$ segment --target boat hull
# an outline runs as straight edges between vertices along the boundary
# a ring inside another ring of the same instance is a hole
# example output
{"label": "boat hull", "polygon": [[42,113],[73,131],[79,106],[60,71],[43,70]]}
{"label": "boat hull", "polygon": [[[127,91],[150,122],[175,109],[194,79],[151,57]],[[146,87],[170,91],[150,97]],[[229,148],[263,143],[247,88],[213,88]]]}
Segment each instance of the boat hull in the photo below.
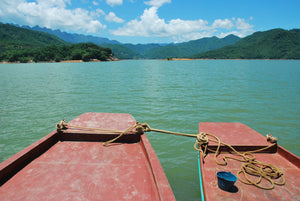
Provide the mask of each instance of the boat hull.
{"label": "boat hull", "polygon": [[[68,130],[62,133],[54,131],[7,160],[0,164],[0,179],[1,183],[0,192],[0,200],[175,200],[173,193],[159,161],[150,143],[145,135],[129,134],[125,135],[113,143],[103,146],[104,142],[119,135],[115,133],[103,133],[73,132]],[[96,113],[85,113],[68,123],[74,125],[81,127],[87,127],[120,130],[125,130],[136,123],[133,117],[128,114]]]}

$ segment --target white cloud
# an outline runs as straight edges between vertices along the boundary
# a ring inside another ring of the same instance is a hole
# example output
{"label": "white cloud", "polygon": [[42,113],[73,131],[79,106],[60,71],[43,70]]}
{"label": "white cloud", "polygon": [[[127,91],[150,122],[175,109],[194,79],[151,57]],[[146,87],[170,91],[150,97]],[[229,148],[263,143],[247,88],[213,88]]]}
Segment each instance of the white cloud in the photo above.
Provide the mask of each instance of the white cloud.
{"label": "white cloud", "polygon": [[160,19],[157,13],[157,7],[152,7],[148,9],[145,9],[143,15],[140,17],[140,21],[136,19],[129,22],[123,27],[111,32],[116,35],[131,36],[151,36],[166,37],[183,34],[199,30],[204,30],[206,26],[207,22],[203,20],[196,20],[192,21],[177,19],[172,20],[167,24],[164,19]]}
{"label": "white cloud", "polygon": [[173,43],[178,43],[186,41],[195,40],[206,37],[211,37],[212,35],[212,33],[211,32],[203,31],[201,32],[192,32],[184,34],[179,36],[180,35],[173,36],[172,38],[175,42]]}
{"label": "white cloud", "polygon": [[190,33],[196,31],[204,30],[208,28],[207,27],[208,22],[204,20],[201,19],[197,20],[188,20],[174,19],[176,20],[172,20],[165,26],[167,26],[169,31],[172,35],[176,35],[177,33],[182,34]]}
{"label": "white cloud", "polygon": [[[132,20],[127,23],[122,27],[115,30],[111,30],[112,34],[120,36],[131,36],[154,37],[172,37],[174,41],[182,42],[184,41],[193,40],[205,37],[209,37],[213,36],[224,37],[230,34],[234,34],[240,37],[243,37],[254,32],[252,29],[253,26],[246,22],[245,19],[237,18],[227,19],[217,19],[211,24],[208,23],[208,21],[201,19],[195,20],[191,20],[173,19],[167,22],[159,17],[157,13],[158,7],[154,6],[147,9],[145,9],[143,14],[137,19]],[[161,3],[168,1],[166,0],[159,1],[159,0],[156,1],[151,1],[152,3],[151,5],[162,5],[157,2]]]}
{"label": "white cloud", "polygon": [[236,21],[236,28],[242,30],[244,30],[251,29],[253,26],[245,22],[245,19],[238,18]]}
{"label": "white cloud", "polygon": [[28,2],[24,0],[0,0],[0,17],[3,22],[18,23],[16,24],[33,26],[37,25],[54,29],[88,32],[89,33],[95,33],[101,31],[107,27],[101,23],[101,22],[93,18],[93,13],[83,9],[79,8],[71,10],[66,8],[66,4],[70,4],[70,0],[39,0],[36,2]]}
{"label": "white cloud", "polygon": [[230,29],[234,26],[232,22],[233,21],[231,21],[228,19],[223,19],[225,20],[219,19],[217,19],[213,22],[212,27],[215,28],[219,28]]}
{"label": "white cloud", "polygon": [[37,0],[37,3],[42,6],[45,7],[51,7],[55,6],[60,7],[65,7],[67,3],[68,4],[71,4],[71,0]]}
{"label": "white cloud", "polygon": [[90,11],[90,16],[93,18],[97,18],[101,16],[105,16],[105,12],[101,9],[97,9],[94,11]]}
{"label": "white cloud", "polygon": [[116,16],[115,13],[111,12],[109,12],[109,13],[105,18],[106,20],[110,22],[123,23],[124,21],[124,20]]}
{"label": "white cloud", "polygon": [[[136,19],[129,22],[123,27],[113,31],[111,32],[115,35],[132,36],[150,36],[152,31],[151,32],[152,27],[159,27],[158,23],[159,24],[164,23],[162,19],[160,23],[160,20],[156,14],[156,10],[153,6],[153,8],[147,9],[145,10],[143,15],[140,17],[141,19],[140,21],[136,20]],[[157,25],[152,25],[155,24]]]}
{"label": "white cloud", "polygon": [[[47,27],[53,29],[60,29],[64,31],[68,31],[82,33],[98,33],[106,29],[106,25],[101,23],[97,18],[102,18],[110,22],[124,23],[124,19],[120,18],[113,12],[105,13],[105,11],[99,8],[94,8],[91,12],[82,8],[72,9],[68,9],[71,4],[71,0],[39,0],[31,2],[27,0],[0,0],[0,18],[2,23],[13,23],[32,26],[38,25],[42,27]],[[209,22],[203,19],[190,20],[176,19],[172,19],[167,21],[158,15],[158,8],[167,3],[171,3],[171,0],[145,0],[144,4],[151,6],[144,10],[143,14],[137,18],[128,22],[121,27],[114,30],[110,30],[112,34],[120,36],[131,36],[171,38],[175,41],[180,42],[213,36],[224,37],[230,34],[235,34],[241,38],[254,32],[253,27],[249,22],[254,18],[250,16],[248,19],[239,18],[219,19]],[[112,6],[123,4],[123,0],[101,0]],[[93,4],[97,4],[99,0],[92,0]]]}
{"label": "white cloud", "polygon": [[97,8],[99,9],[96,9],[96,12],[101,15],[105,15],[105,12],[101,9]]}
{"label": "white cloud", "polygon": [[96,6],[99,5],[99,3],[95,1],[91,2],[94,3],[92,4]]}
{"label": "white cloud", "polygon": [[122,5],[123,4],[123,0],[106,0],[106,3],[111,6],[114,7],[112,6],[118,5]]}
{"label": "white cloud", "polygon": [[171,3],[171,0],[151,0],[143,2],[147,5],[155,7],[158,7],[156,8],[160,7],[165,3]]}

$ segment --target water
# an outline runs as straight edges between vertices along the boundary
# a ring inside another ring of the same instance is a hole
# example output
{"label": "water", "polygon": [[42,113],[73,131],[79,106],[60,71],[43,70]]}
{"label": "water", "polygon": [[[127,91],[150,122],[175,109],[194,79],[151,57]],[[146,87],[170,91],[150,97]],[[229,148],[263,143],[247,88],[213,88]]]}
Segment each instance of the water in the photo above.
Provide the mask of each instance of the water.
{"label": "water", "polygon": [[[270,132],[279,138],[279,144],[283,146],[299,156],[300,152],[300,106],[300,61],[276,61],[214,60],[175,61],[145,60],[147,61],[130,61],[91,63],[54,63],[32,64],[0,64],[0,163],[11,156],[55,129],[55,124],[63,118],[70,120],[86,112],[104,112],[131,113],[139,122],[147,122],[152,128],[191,133],[198,133],[198,122],[241,122],[263,134]],[[158,156],[173,190],[177,200],[199,200],[200,196],[198,176],[197,153],[193,147],[194,139],[177,136],[165,135],[151,132],[147,135]]]}

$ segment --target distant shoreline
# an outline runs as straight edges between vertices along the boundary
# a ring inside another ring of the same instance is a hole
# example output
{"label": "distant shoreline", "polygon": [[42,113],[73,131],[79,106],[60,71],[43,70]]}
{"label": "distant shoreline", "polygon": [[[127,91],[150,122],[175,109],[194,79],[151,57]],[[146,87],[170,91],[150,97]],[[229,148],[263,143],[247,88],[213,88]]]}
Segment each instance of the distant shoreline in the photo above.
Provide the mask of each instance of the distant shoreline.
{"label": "distant shoreline", "polygon": [[222,59],[218,58],[217,59],[213,58],[174,58],[170,59],[162,59],[160,60],[176,61],[183,61],[198,60],[300,60],[300,59],[266,59],[268,58],[264,59],[254,59],[248,58],[250,59],[244,58],[234,58],[224,59],[226,58]]}
{"label": "distant shoreline", "polygon": [[[280,60],[300,60],[298,59],[243,59],[222,59],[204,58],[197,58],[193,59],[189,58],[174,58],[167,60],[169,59],[120,59],[114,58],[114,59],[106,61],[96,60],[87,61],[79,60],[64,60],[59,62],[51,61],[45,61],[37,62],[29,61],[27,64],[31,63],[80,63],[99,62],[105,62],[118,61],[137,60],[157,60],[174,61],[184,61],[203,60],[275,60],[273,61]],[[2,61],[0,64],[22,64],[21,62],[20,61],[16,62],[10,62]],[[26,64],[26,63],[22,63],[25,64]]]}
{"label": "distant shoreline", "polygon": [[[79,63],[83,62],[81,63],[97,62],[107,62],[116,61],[120,61],[119,59],[114,57],[107,61],[103,61],[95,59],[89,61],[77,60],[63,60],[58,62],[54,61],[44,61],[36,62],[30,61],[23,64],[30,63]],[[0,62],[0,64],[18,64],[22,62],[19,61],[15,62],[11,62],[4,61]]]}
{"label": "distant shoreline", "polygon": [[163,59],[166,60],[173,61],[171,60],[176,61],[184,61],[191,60],[195,60],[197,59],[183,58],[174,58],[170,59]]}
{"label": "distant shoreline", "polygon": [[[85,61],[82,60],[66,60],[57,62],[53,61],[46,61],[34,62],[30,61],[22,64],[39,63],[80,63]],[[21,64],[21,62],[19,61],[15,62],[0,62],[2,64]],[[89,61],[85,63],[92,62],[103,62],[99,60],[96,61],[92,60],[94,61]]]}

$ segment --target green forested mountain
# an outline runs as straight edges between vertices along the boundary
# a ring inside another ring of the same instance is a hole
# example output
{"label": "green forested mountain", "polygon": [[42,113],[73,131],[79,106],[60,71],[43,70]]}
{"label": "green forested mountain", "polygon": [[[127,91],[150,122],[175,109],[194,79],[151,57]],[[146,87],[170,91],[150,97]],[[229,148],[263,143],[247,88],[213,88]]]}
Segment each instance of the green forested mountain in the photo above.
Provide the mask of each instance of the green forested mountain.
{"label": "green forested mountain", "polygon": [[107,44],[104,46],[112,49],[116,57],[120,59],[165,59],[169,57],[180,58],[184,57],[188,57],[197,53],[219,48],[228,45],[236,43],[240,38],[234,35],[230,35],[221,39],[216,37],[206,38],[191,41],[183,43],[175,44],[135,44],[137,45],[129,44]]}
{"label": "green forested mountain", "polygon": [[151,58],[146,56],[145,57],[145,53],[149,51],[151,52],[152,50],[155,51],[157,47],[161,47],[165,45],[157,44],[105,44],[104,46],[112,49],[116,57],[120,59],[146,59]]}
{"label": "green forested mountain", "polygon": [[[210,37],[212,38],[204,38],[183,43],[175,44],[119,44],[107,43],[102,47],[89,43],[72,44],[67,42],[56,36],[46,33],[22,28],[7,24],[0,23],[0,61],[17,61],[26,62],[30,60],[37,61],[54,61],[80,59],[87,61],[93,59],[108,60],[113,51],[114,56],[120,59],[164,59],[172,57],[177,58],[185,58],[183,57],[198,58],[227,59],[300,59],[300,29],[287,30],[277,29],[261,32],[257,32],[242,39],[234,35],[230,35],[224,38]],[[73,42],[88,38],[83,37],[75,38],[79,35],[66,33],[68,37],[73,38]],[[55,31],[61,33],[65,32]]]}
{"label": "green forested mountain", "polygon": [[22,28],[7,24],[0,23],[0,61],[5,61],[14,62],[21,61],[19,62],[38,61],[50,61],[73,60],[81,60],[88,61],[94,59],[102,60],[104,61],[109,59],[112,55],[111,49],[107,48],[103,48],[94,44],[90,43],[70,44],[55,36],[42,32],[34,31]]}
{"label": "green forested mountain", "polygon": [[119,59],[141,59],[142,57],[139,53],[129,48],[124,45],[118,44],[106,44],[102,46],[105,47],[112,49],[112,52],[115,54],[113,55]]}
{"label": "green forested mountain", "polygon": [[143,55],[148,51],[155,48],[164,46],[166,45],[160,44],[151,43],[149,44],[124,44],[122,45],[136,52],[142,56]]}
{"label": "green forested mountain", "polygon": [[241,39],[236,36],[231,35],[224,38],[220,39],[216,37],[206,38],[191,41],[183,43],[173,44],[154,44],[156,43],[148,44],[122,44],[117,41],[107,39],[107,38],[88,36],[80,34],[74,34],[63,32],[59,30],[53,30],[46,28],[42,28],[38,26],[32,27],[24,26],[24,28],[32,30],[40,31],[55,35],[63,40],[71,43],[75,43],[90,42],[103,46],[111,48],[113,51],[115,56],[120,59],[139,59],[144,58],[149,59],[164,59],[168,57],[188,57],[195,54],[206,51],[222,47],[228,45],[233,44]]}
{"label": "green forested mountain", "polygon": [[204,38],[187,42],[176,44],[172,44],[164,46],[153,48],[144,53],[144,57],[147,58],[155,58],[164,59],[168,57],[178,57],[176,58],[188,57],[195,54],[219,48],[228,45],[234,44],[241,39],[237,36],[231,35],[228,36],[224,38],[211,37],[209,38]]}
{"label": "green forested mountain", "polygon": [[106,38],[93,36],[89,35],[78,34],[74,34],[60,31],[61,30],[54,30],[46,28],[42,28],[38,26],[31,27],[27,26],[23,26],[23,28],[31,29],[32,30],[44,32],[55,35],[56,36],[67,42],[72,43],[93,43],[97,45],[112,44],[119,44],[121,43],[115,40],[110,40]]}
{"label": "green forested mountain", "polygon": [[267,31],[261,32],[257,32],[240,40],[234,45],[228,46],[218,49],[194,55],[192,58],[202,58],[225,59],[300,59],[300,29],[294,29],[289,31],[281,29],[275,29]]}
{"label": "green forested mountain", "polygon": [[15,50],[29,49],[39,47],[43,47],[49,45],[64,45],[68,44],[68,43],[57,37],[53,35],[48,34],[41,32],[34,31],[22,28],[17,27],[12,25],[0,23],[0,51],[2,52],[8,50],[14,49]]}

